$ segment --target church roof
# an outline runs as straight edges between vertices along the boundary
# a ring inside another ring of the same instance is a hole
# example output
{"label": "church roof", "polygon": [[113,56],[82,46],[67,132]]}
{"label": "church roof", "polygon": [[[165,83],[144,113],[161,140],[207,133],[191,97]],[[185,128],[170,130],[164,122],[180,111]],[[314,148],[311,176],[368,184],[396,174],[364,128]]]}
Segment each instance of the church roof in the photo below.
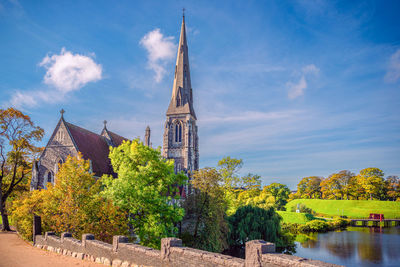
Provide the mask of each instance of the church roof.
{"label": "church roof", "polygon": [[[114,174],[109,157],[109,146],[105,137],[70,123],[64,121],[65,125],[69,132],[76,146],[77,150],[81,152],[84,159],[91,159],[92,168],[93,172],[98,176],[105,174]],[[123,140],[129,140],[119,135],[108,131],[111,136],[113,143],[117,146],[121,144]]]}

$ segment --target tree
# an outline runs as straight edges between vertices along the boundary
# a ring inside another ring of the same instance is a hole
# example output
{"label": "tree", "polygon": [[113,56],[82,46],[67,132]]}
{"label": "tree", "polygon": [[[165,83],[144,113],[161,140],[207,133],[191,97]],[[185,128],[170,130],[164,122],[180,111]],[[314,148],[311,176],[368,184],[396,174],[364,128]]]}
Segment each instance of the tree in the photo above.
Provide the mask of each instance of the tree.
{"label": "tree", "polygon": [[348,199],[349,197],[350,192],[351,180],[355,175],[349,171],[345,170],[338,172],[331,175],[327,178],[321,181],[321,191],[323,195],[323,198],[330,199],[334,198],[335,199],[339,199],[343,200],[344,198]]}
{"label": "tree", "polygon": [[389,199],[394,201],[396,200],[400,200],[400,180],[398,176],[388,176],[386,179],[385,183],[386,185],[386,189],[387,195]]}
{"label": "tree", "polygon": [[289,188],[286,185],[278,183],[273,183],[269,185],[264,187],[263,190],[264,191],[271,194],[275,199],[275,205],[274,205],[277,210],[285,210],[285,206],[287,203],[288,198],[289,200],[289,195],[291,192]]}
{"label": "tree", "polygon": [[242,187],[246,190],[260,190],[261,186],[261,176],[254,174],[253,174],[250,173],[245,176],[242,177],[241,180]]}
{"label": "tree", "polygon": [[187,178],[184,174],[174,174],[174,161],[163,159],[159,149],[155,150],[149,147],[143,145],[139,139],[134,139],[136,140],[123,142],[119,147],[111,148],[110,157],[114,171],[118,174],[118,178],[114,179],[110,176],[103,177],[105,186],[103,195],[112,200],[114,204],[129,213],[129,220],[134,232],[138,235],[142,244],[156,248],[160,246],[159,238],[174,236],[177,232],[175,224],[183,219],[184,210],[175,203],[179,197],[177,187],[184,185]]}
{"label": "tree", "polygon": [[365,193],[370,197],[368,198],[372,200],[374,198],[380,199],[383,197],[384,191],[384,184],[385,186],[383,175],[384,177],[384,175],[383,171],[377,168],[367,168],[362,170],[361,170],[358,176],[357,177],[357,181],[365,191]]}
{"label": "tree", "polygon": [[107,200],[100,195],[101,189],[101,181],[96,180],[90,172],[90,163],[79,154],[76,158],[68,156],[65,163],[61,164],[57,173],[54,186],[49,183],[46,190],[35,190],[29,193],[26,197],[13,202],[11,215],[14,223],[18,230],[25,238],[30,239],[32,235],[32,215],[35,214],[41,216],[44,230],[57,232],[55,233],[69,232],[76,238],[81,238],[82,234],[89,232],[95,234],[97,239],[111,243],[113,235],[123,235],[127,233],[127,213],[112,204],[111,200]]}
{"label": "tree", "polygon": [[321,198],[322,195],[321,190],[321,185],[320,187],[321,182],[321,178],[316,176],[312,176],[310,177],[306,177],[301,180],[297,186],[297,194],[299,198],[308,198],[306,199],[313,198]]}
{"label": "tree", "polygon": [[266,241],[275,243],[279,247],[286,246],[285,238],[281,230],[280,224],[281,218],[275,211],[274,208],[263,209],[258,207],[250,206],[244,206],[237,209],[236,213],[229,217],[228,217],[230,232],[228,240],[230,245],[243,247],[247,241],[258,239],[261,239]]}
{"label": "tree", "polygon": [[44,134],[44,130],[37,126],[31,121],[30,117],[13,108],[9,108],[7,109],[0,109],[0,194],[0,211],[2,218],[3,230],[10,231],[8,216],[6,205],[7,200],[16,188],[22,183],[27,181],[32,167],[32,162],[35,156],[40,150],[34,143],[41,140]]}
{"label": "tree", "polygon": [[243,162],[242,159],[238,159],[232,158],[229,156],[222,159],[218,162],[218,169],[221,174],[222,178],[222,184],[223,182],[225,188],[229,189],[227,190],[232,190],[241,186],[240,179],[240,178],[237,173],[241,168],[243,166]]}
{"label": "tree", "polygon": [[214,252],[220,252],[227,247],[227,242],[226,238],[228,231],[227,223],[225,218],[226,206],[224,195],[224,189],[221,184],[222,180],[221,174],[214,168],[203,168],[193,173],[193,178],[191,181],[192,187],[195,189],[193,194],[189,195],[183,205],[185,209],[186,213],[185,221],[187,225],[183,237],[185,244],[196,248]]}

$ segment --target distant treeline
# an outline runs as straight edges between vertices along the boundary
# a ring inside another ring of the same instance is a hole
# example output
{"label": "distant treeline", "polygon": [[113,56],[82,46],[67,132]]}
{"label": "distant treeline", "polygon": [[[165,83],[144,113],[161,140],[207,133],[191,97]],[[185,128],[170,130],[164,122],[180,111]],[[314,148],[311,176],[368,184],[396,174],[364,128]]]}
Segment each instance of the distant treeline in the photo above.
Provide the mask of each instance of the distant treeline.
{"label": "distant treeline", "polygon": [[388,176],[385,180],[383,171],[378,168],[367,168],[360,171],[357,175],[347,170],[345,170],[332,174],[327,178],[316,176],[305,177],[297,184],[297,192],[290,195],[291,200],[299,198],[306,199],[325,199],[348,200],[381,200],[400,201],[400,181],[398,176]]}

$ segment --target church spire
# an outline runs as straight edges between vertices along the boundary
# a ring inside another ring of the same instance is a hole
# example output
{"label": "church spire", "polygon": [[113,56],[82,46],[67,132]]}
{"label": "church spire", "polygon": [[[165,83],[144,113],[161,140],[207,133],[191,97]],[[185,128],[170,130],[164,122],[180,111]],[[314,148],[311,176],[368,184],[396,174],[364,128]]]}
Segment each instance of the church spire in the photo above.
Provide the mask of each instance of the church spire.
{"label": "church spire", "polygon": [[167,111],[167,115],[180,114],[191,114],[195,119],[196,117],[193,106],[193,100],[191,83],[189,61],[187,39],[186,35],[185,16],[183,12],[180,37],[178,49],[176,62],[175,71],[172,94],[170,104]]}

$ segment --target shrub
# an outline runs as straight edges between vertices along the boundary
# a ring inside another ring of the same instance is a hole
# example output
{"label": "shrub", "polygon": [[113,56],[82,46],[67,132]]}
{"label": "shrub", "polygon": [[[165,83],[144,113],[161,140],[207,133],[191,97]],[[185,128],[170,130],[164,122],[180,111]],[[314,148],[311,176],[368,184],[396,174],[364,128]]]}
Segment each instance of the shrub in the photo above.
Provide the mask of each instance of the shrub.
{"label": "shrub", "polygon": [[95,180],[89,170],[89,162],[79,157],[68,157],[66,162],[62,164],[58,172],[55,186],[48,184],[48,190],[36,190],[29,193],[20,199],[15,201],[12,206],[11,219],[23,238],[28,240],[32,240],[32,223],[34,214],[42,217],[42,227],[43,231],[53,231],[59,234],[63,232],[69,232],[76,238],[80,239],[82,234],[86,232],[93,233],[97,239],[111,243],[113,235],[122,234],[127,234],[127,216],[109,200],[104,199],[100,194],[100,181]]}
{"label": "shrub", "polygon": [[[299,203],[298,208],[301,213],[313,214],[314,215],[317,213],[314,211],[310,208],[309,208],[305,205],[301,203]],[[292,206],[291,209],[292,212],[296,212],[297,210],[297,206]]]}

